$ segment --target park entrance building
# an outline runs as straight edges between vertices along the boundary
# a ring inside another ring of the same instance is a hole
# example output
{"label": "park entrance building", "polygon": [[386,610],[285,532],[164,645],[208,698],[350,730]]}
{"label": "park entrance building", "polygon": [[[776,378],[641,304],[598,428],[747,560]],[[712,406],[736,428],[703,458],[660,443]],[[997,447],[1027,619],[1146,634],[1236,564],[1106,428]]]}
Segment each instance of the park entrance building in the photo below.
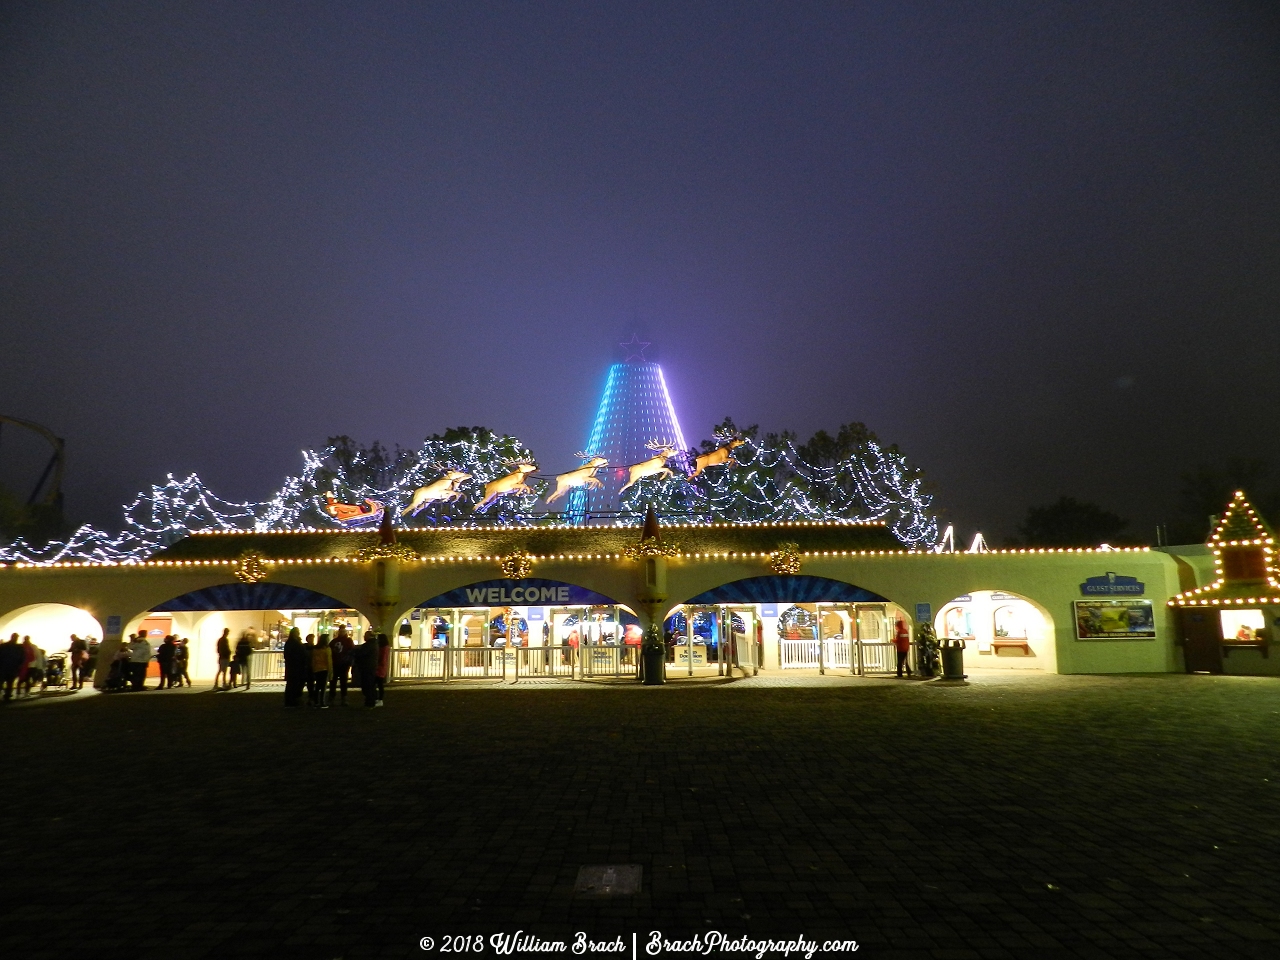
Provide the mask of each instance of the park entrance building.
{"label": "park entrance building", "polygon": [[1280,673],[1269,651],[1280,604],[1269,529],[1241,496],[1209,545],[1173,548],[1001,550],[975,554],[907,550],[879,523],[679,524],[661,527],[661,538],[643,538],[639,528],[607,526],[446,527],[399,529],[389,540],[367,530],[194,533],[141,563],[14,563],[0,567],[0,630],[28,635],[50,653],[65,649],[71,633],[87,637],[109,657],[129,633],[188,636],[193,677],[211,677],[216,668],[216,640],[223,630],[252,637],[258,678],[279,674],[278,644],[293,626],[303,633],[382,631],[393,639],[393,681],[635,679],[641,635],[652,626],[664,638],[668,677],[798,672],[883,675],[894,665],[891,641],[900,622],[915,636],[926,626],[965,645],[966,666],[1068,673],[1128,673],[1197,670],[1255,673]]}

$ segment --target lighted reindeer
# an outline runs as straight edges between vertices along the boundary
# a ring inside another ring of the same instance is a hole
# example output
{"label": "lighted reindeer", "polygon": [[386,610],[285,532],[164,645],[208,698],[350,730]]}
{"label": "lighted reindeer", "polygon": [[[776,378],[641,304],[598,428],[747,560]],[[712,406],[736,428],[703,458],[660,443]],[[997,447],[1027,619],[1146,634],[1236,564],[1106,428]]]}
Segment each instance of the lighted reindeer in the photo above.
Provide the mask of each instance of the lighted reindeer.
{"label": "lighted reindeer", "polygon": [[537,464],[529,462],[521,462],[509,465],[515,467],[512,472],[487,483],[484,488],[485,496],[481,503],[475,507],[476,511],[483,510],[501,496],[513,493],[522,494],[530,494],[534,492],[524,481],[526,477],[537,469]]}
{"label": "lighted reindeer", "polygon": [[707,467],[719,465],[736,466],[737,462],[732,455],[732,451],[747,442],[743,439],[738,437],[727,438],[716,450],[696,456],[693,470],[690,474],[690,478],[696,477],[702,473]]}
{"label": "lighted reindeer", "polygon": [[656,456],[628,467],[629,479],[619,490],[619,495],[642,479],[652,477],[660,477],[666,480],[674,475],[673,471],[666,466],[667,459],[675,455],[677,448],[673,445],[652,441],[645,445],[648,449],[659,451]]}
{"label": "lighted reindeer", "polygon": [[584,486],[588,489],[600,489],[605,485],[595,477],[595,472],[599,469],[608,465],[607,459],[599,456],[590,456],[579,451],[575,456],[586,461],[581,467],[556,476],[556,490],[545,499],[548,504],[563,496],[574,488]]}
{"label": "lighted reindeer", "polygon": [[406,516],[414,516],[432,502],[447,501],[455,501],[463,496],[458,485],[463,481],[470,479],[471,475],[460,471],[448,470],[439,479],[427,485],[417,488],[413,493],[411,501],[404,511]]}

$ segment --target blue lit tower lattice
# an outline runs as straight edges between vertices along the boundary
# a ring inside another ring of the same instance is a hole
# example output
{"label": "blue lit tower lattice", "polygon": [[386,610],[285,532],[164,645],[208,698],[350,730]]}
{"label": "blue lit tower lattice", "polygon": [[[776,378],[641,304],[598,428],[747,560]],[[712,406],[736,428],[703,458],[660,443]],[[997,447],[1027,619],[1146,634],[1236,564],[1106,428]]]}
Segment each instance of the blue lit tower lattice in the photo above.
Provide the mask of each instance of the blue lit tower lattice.
{"label": "blue lit tower lattice", "polygon": [[584,453],[605,457],[610,464],[595,475],[605,485],[598,490],[576,489],[570,494],[566,518],[573,523],[610,523],[620,504],[619,490],[628,480],[627,466],[646,460],[656,455],[650,443],[673,444],[680,452],[687,448],[659,363],[644,360],[643,351],[647,345],[633,336],[632,341],[622,344],[628,350],[627,359],[610,367],[598,410]]}

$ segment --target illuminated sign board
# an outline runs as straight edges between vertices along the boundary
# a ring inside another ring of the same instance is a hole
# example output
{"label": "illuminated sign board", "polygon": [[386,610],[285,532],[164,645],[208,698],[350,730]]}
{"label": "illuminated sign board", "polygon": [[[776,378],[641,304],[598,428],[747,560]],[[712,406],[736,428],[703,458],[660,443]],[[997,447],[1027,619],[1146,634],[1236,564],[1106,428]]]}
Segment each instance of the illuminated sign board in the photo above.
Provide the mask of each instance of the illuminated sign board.
{"label": "illuminated sign board", "polygon": [[1082,596],[1140,596],[1144,594],[1145,584],[1134,577],[1119,575],[1113,572],[1108,572],[1101,576],[1087,578],[1085,582],[1079,584]]}

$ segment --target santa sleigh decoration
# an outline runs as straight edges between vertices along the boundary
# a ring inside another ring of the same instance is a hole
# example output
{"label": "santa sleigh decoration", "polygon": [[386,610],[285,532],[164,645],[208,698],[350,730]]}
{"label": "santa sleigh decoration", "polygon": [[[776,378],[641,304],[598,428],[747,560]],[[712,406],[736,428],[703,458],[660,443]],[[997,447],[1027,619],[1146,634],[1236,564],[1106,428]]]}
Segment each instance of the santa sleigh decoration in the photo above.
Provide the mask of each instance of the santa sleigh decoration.
{"label": "santa sleigh decoration", "polygon": [[385,510],[385,505],[378,501],[366,499],[360,504],[350,504],[339,501],[333,494],[326,492],[324,498],[323,511],[341,525],[350,528],[378,525],[381,521]]}

